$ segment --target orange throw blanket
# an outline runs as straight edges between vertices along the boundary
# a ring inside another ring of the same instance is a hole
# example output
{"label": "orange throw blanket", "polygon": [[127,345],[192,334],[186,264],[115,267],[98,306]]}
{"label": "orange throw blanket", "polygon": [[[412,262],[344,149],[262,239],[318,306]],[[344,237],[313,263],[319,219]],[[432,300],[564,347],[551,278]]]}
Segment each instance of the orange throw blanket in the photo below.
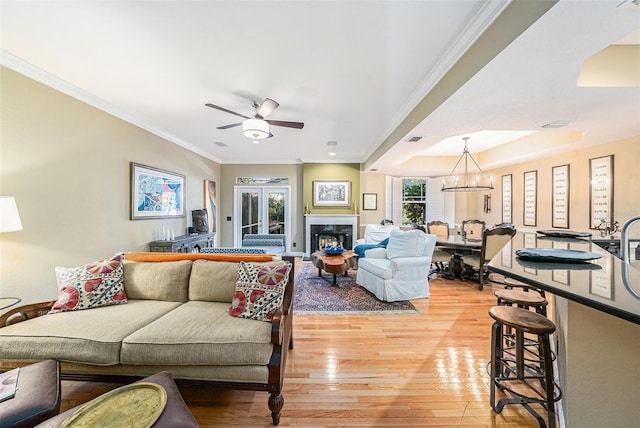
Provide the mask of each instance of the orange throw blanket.
{"label": "orange throw blanket", "polygon": [[197,260],[201,259],[206,260],[220,261],[237,262],[243,261],[248,262],[257,262],[272,261],[274,255],[270,254],[224,254],[202,253],[174,253],[152,252],[132,252],[130,253],[125,253],[125,260],[129,261],[144,262],[160,262],[167,261],[190,260]]}

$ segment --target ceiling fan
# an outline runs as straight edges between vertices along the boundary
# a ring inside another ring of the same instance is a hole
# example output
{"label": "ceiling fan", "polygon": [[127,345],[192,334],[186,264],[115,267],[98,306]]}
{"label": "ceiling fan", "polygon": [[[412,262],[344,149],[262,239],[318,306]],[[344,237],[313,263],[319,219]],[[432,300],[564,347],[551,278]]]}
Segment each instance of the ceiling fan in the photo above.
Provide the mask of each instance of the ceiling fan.
{"label": "ceiling fan", "polygon": [[255,110],[255,114],[252,118],[244,115],[210,103],[205,104],[206,106],[244,118],[244,121],[227,125],[217,127],[217,129],[227,129],[242,125],[244,135],[254,140],[254,143],[258,143],[258,140],[272,137],[274,135],[270,132],[269,125],[300,129],[304,128],[304,123],[287,121],[271,120],[266,119],[280,104],[270,98],[266,98],[260,105],[255,101],[251,101],[251,105]]}

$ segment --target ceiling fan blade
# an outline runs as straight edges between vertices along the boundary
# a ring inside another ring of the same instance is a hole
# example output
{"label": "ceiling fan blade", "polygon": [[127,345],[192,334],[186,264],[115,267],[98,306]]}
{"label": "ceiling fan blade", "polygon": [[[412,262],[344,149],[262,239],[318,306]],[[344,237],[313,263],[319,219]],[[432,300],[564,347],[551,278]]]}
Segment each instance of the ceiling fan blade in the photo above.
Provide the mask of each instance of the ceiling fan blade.
{"label": "ceiling fan blade", "polygon": [[212,108],[229,113],[243,118],[248,119],[249,117],[232,111],[225,108],[208,103],[207,102],[206,106]]}
{"label": "ceiling fan blade", "polygon": [[227,129],[235,127],[242,125],[242,122],[238,123],[235,123],[227,125],[217,127],[216,129]]}
{"label": "ceiling fan blade", "polygon": [[263,119],[270,115],[280,104],[270,98],[266,98],[260,106],[256,113],[256,118]]}
{"label": "ceiling fan blade", "polygon": [[277,126],[292,128],[301,129],[304,127],[304,123],[298,122],[285,121],[273,120],[266,120],[270,125]]}

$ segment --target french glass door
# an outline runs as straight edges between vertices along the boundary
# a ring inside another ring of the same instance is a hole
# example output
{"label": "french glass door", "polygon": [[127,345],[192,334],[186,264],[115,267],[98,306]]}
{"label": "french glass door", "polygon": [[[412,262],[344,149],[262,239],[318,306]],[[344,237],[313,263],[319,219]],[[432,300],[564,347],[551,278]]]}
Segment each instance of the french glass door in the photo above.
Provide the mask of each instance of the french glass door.
{"label": "french glass door", "polygon": [[288,186],[277,187],[271,186],[235,186],[235,193],[234,216],[235,220],[234,246],[241,246],[242,238],[245,234],[287,234],[287,248],[290,219],[290,205],[289,196],[290,190]]}

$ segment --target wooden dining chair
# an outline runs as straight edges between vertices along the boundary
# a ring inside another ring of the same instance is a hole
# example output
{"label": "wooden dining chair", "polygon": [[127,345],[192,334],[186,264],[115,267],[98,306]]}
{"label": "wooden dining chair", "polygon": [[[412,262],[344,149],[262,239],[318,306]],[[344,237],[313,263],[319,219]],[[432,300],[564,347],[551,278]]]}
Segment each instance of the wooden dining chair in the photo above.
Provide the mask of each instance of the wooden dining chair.
{"label": "wooden dining chair", "polygon": [[462,220],[462,230],[464,234],[465,234],[467,238],[475,238],[480,239],[485,228],[485,222],[481,220],[475,219],[468,220]]}
{"label": "wooden dining chair", "polygon": [[449,236],[449,224],[446,222],[439,221],[435,220],[437,221],[432,221],[427,223],[427,231],[428,233],[440,236]]}
{"label": "wooden dining chair", "polygon": [[513,237],[516,233],[516,229],[512,226],[498,226],[483,230],[482,236],[482,246],[479,253],[477,252],[463,256],[463,262],[465,266],[478,274],[479,290],[482,291],[485,279],[488,278],[486,265]]}
{"label": "wooden dining chair", "polygon": [[[448,251],[440,249],[435,249],[432,256],[432,263],[436,266],[436,271],[441,272],[445,271],[446,266],[444,265],[448,264],[453,254],[453,251]],[[449,236],[449,223],[435,220],[427,223],[427,233],[439,236]]]}

